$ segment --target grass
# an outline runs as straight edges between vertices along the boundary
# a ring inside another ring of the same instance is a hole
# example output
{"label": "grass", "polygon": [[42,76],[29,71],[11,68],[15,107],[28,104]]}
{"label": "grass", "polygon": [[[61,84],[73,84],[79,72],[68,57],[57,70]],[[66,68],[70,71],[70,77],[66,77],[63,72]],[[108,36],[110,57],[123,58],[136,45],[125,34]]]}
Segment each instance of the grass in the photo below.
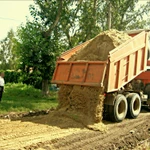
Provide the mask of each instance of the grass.
{"label": "grass", "polygon": [[41,92],[41,90],[36,89],[31,86],[26,85],[21,83],[17,84],[13,84],[7,83],[5,86],[5,92],[3,93],[3,97],[1,102],[0,105],[0,114],[3,114],[11,112],[24,112],[31,111],[44,110],[49,109],[53,107],[54,109],[57,105],[57,92],[52,91],[50,92],[50,96],[47,98],[42,97]]}

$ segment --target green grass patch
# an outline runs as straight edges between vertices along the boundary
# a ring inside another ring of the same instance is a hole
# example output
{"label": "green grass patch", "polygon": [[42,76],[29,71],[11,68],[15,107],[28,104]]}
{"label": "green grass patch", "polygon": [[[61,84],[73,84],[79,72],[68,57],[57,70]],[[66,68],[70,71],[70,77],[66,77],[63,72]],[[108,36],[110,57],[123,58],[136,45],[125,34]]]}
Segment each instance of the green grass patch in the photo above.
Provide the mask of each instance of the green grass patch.
{"label": "green grass patch", "polygon": [[54,108],[56,107],[58,103],[57,102],[57,92],[52,91],[50,92],[50,96],[48,97],[47,98],[42,96],[41,91],[41,90],[36,89],[31,86],[24,84],[20,83],[16,84],[8,83],[5,86],[5,92],[3,93],[3,97],[1,102],[0,105],[0,114],[4,114],[10,112],[24,112],[31,111],[44,110],[49,109],[53,107]]}

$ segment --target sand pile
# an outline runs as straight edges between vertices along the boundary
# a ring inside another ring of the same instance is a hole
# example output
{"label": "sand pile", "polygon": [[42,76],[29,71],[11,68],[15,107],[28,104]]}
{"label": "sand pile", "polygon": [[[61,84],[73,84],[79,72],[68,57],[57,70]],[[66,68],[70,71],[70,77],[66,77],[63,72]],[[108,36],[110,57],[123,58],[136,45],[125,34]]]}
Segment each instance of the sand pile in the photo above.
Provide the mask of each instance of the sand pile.
{"label": "sand pile", "polygon": [[[62,85],[60,86],[59,97],[59,103],[58,110],[62,110],[67,112],[68,114],[72,114],[72,116],[75,111],[76,113],[75,118],[82,122],[86,124],[89,124],[102,121],[103,106],[103,102],[104,98],[103,93],[104,93],[103,88],[95,87],[90,87],[70,85]],[[101,33],[94,38],[85,46],[70,58],[68,61],[81,61],[85,60],[94,61],[102,61],[107,60],[108,54],[111,50],[128,40],[130,37],[126,34],[122,32],[120,32],[116,30],[110,30]]]}
{"label": "sand pile", "polygon": [[69,61],[87,60],[94,61],[98,60],[101,61],[107,60],[108,55],[109,51],[111,51],[112,50],[126,41],[132,37],[128,36],[129,35],[123,32],[120,32],[116,30],[109,30],[101,33],[94,38],[85,46],[69,59]]}
{"label": "sand pile", "polygon": [[[59,96],[59,104],[58,109],[61,110],[66,111],[67,109],[72,116],[75,114],[76,114],[74,119],[76,119],[79,121],[83,121],[84,118],[84,123],[87,124],[88,124],[92,122],[99,122],[102,120],[102,116],[101,112],[103,111],[103,96],[102,89],[98,87],[94,87],[76,86],[63,85],[60,87]],[[81,116],[80,117],[80,113],[83,113],[81,114],[85,116]],[[77,113],[74,112],[77,110]],[[87,118],[85,119],[84,117],[85,117]]]}

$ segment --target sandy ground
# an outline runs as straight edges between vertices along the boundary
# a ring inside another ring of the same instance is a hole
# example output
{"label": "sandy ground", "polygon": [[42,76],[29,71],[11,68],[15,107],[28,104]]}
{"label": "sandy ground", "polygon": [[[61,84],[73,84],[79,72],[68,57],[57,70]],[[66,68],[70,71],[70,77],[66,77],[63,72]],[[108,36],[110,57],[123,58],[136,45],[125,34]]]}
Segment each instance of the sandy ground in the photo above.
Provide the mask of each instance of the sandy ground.
{"label": "sandy ground", "polygon": [[87,150],[98,149],[102,150],[123,149],[123,150],[130,149],[137,149],[137,146],[145,142],[148,144],[150,141],[150,112],[144,111],[143,110],[137,119],[126,119],[120,123],[112,123],[104,120],[103,122],[107,130],[103,132],[98,131],[94,131],[87,128],[80,123],[68,118],[61,116],[56,116],[52,114],[55,112],[50,112],[49,114],[45,115],[27,117],[23,117],[19,119],[15,120],[11,120],[11,118],[7,119],[0,119],[0,150],[23,150],[21,149],[32,150],[36,149],[39,150],[49,150],[53,149],[66,150],[73,150],[78,149],[82,150],[86,149]]}

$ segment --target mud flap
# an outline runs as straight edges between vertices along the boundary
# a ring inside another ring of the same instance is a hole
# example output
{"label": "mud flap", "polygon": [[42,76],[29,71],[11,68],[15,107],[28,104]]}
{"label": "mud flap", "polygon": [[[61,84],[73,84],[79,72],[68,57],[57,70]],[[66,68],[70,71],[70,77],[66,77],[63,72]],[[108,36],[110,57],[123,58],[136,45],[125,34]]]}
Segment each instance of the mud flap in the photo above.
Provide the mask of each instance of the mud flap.
{"label": "mud flap", "polygon": [[104,104],[107,105],[112,105],[113,107],[117,94],[115,93],[110,93],[106,94],[106,99],[105,97]]}

